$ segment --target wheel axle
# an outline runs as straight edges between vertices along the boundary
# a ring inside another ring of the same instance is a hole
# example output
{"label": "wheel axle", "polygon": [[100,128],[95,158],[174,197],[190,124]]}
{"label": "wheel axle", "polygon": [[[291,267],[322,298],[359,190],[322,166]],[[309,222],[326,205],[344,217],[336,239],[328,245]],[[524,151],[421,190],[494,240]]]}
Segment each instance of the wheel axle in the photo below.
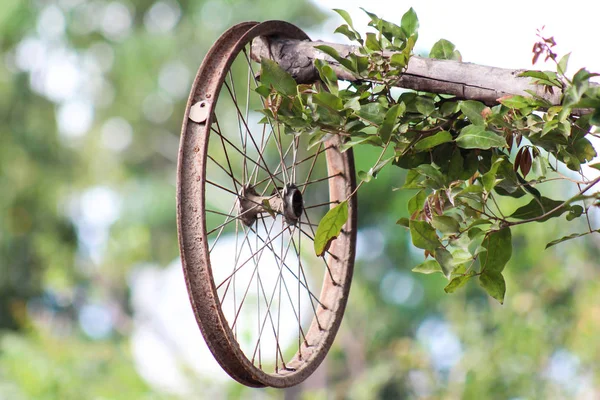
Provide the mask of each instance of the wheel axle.
{"label": "wheel axle", "polygon": [[269,196],[263,196],[259,195],[253,186],[249,185],[242,187],[239,194],[239,202],[238,210],[240,218],[246,226],[252,226],[257,219],[259,214],[267,213],[274,217],[276,214],[283,215],[288,225],[296,225],[303,212],[304,208],[302,193],[294,184],[288,184],[282,189],[279,188],[275,193]]}

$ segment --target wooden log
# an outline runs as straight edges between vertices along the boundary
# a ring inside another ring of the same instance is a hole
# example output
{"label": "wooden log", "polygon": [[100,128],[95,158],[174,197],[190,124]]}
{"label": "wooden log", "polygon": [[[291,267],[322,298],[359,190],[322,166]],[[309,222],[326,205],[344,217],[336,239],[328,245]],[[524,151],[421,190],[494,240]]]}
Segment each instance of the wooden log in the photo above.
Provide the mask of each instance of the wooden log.
{"label": "wooden log", "polygon": [[[560,103],[562,91],[557,88],[549,92],[545,86],[532,84],[532,78],[518,76],[526,70],[507,69],[449,60],[441,60],[412,56],[406,71],[395,85],[402,88],[434,93],[453,95],[460,99],[478,100],[490,105],[498,104],[498,99],[504,96],[513,95],[530,96],[529,91],[555,105]],[[252,45],[251,57],[258,62],[262,57],[271,58],[295,78],[298,83],[311,83],[318,79],[318,73],[314,65],[314,59],[321,59],[330,64],[339,79],[353,81],[361,79],[343,67],[331,57],[319,50],[314,46],[325,45],[335,48],[342,57],[346,57],[351,53],[360,54],[357,46],[347,45],[317,41],[304,41],[275,38],[256,38]],[[394,52],[384,51],[383,56],[389,58]]]}

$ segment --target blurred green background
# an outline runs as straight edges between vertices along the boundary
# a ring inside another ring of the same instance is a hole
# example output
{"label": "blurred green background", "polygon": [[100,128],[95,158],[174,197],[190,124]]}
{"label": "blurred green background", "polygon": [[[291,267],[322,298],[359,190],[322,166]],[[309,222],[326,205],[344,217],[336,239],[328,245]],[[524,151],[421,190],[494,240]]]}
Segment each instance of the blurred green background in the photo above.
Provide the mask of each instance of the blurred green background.
{"label": "blurred green background", "polygon": [[[424,256],[411,245],[408,234],[394,222],[406,213],[406,201],[413,194],[390,190],[404,182],[400,169],[388,169],[359,192],[359,242],[356,273],[345,321],[327,360],[304,385],[286,390],[246,389],[224,376],[205,349],[195,354],[191,347],[204,345],[191,315],[180,272],[175,220],[175,173],[180,124],[191,81],[207,49],[227,27],[244,20],[286,19],[318,38],[328,14],[305,0],[290,2],[229,0],[225,1],[153,0],[106,1],[100,0],[3,0],[0,10],[0,272],[0,399],[123,399],[220,398],[261,399],[551,399],[600,397],[600,296],[598,240],[593,237],[544,250],[545,243],[578,229],[572,224],[522,226],[515,230],[513,257],[507,268],[507,302],[500,307],[474,284],[454,295],[444,295],[445,279],[409,272]],[[366,148],[357,152],[358,169],[369,169],[379,152]],[[186,322],[173,326],[173,316]],[[571,190],[557,185],[554,190]]]}

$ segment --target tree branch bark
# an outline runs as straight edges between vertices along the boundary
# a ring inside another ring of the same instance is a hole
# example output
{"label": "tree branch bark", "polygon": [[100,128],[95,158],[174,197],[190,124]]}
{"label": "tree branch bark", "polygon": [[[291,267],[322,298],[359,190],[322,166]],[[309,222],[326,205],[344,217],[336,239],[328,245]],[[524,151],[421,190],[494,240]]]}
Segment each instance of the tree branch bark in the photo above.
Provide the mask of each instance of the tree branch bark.
{"label": "tree branch bark", "polygon": [[[517,76],[525,70],[506,69],[448,60],[439,60],[412,56],[406,71],[396,84],[397,87],[427,92],[453,95],[460,99],[478,100],[490,105],[498,104],[498,98],[509,95],[518,95],[531,96],[525,91],[530,91],[555,105],[560,103],[562,92],[556,88],[553,92],[547,92],[545,86],[531,84],[533,78]],[[353,81],[361,80],[344,68],[332,58],[314,47],[323,44],[335,48],[342,57],[346,57],[351,53],[359,54],[357,46],[329,43],[318,41],[303,41],[286,39],[261,37],[254,40],[252,46],[251,57],[258,62],[262,57],[271,58],[295,78],[298,83],[312,83],[318,79],[318,73],[314,65],[314,59],[325,60],[332,67],[339,79]],[[382,54],[389,58],[394,53],[387,51]]]}

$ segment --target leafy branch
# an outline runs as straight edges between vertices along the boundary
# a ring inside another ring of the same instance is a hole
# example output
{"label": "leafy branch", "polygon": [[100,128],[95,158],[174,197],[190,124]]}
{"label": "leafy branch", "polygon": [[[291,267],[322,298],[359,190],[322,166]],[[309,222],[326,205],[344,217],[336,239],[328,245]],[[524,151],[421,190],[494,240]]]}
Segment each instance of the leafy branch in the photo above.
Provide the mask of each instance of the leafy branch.
{"label": "leafy branch", "polygon": [[[336,10],[346,23],[335,30],[358,44],[357,51],[342,55],[332,46],[322,45],[315,47],[337,62],[354,79],[342,88],[338,83],[338,75],[330,64],[316,58],[315,66],[320,78],[318,82],[297,84],[291,76],[274,62],[264,59],[262,63],[261,85],[255,90],[264,97],[265,121],[274,120],[283,125],[288,133],[310,135],[309,146],[327,141],[333,135],[344,137],[340,151],[347,151],[357,145],[382,148],[379,156],[370,171],[359,171],[359,188],[376,177],[380,170],[391,164],[406,171],[406,180],[402,188],[417,191],[407,204],[408,218],[400,218],[397,223],[408,228],[414,246],[424,250],[426,260],[412,270],[422,273],[441,273],[450,281],[444,291],[453,292],[476,276],[486,292],[502,303],[507,288],[502,273],[511,256],[511,227],[532,222],[545,222],[565,214],[568,222],[586,215],[589,232],[566,236],[547,246],[599,231],[592,228],[588,212],[599,203],[599,193],[586,194],[599,182],[600,178],[589,180],[583,176],[582,165],[590,162],[597,154],[588,137],[600,123],[600,88],[589,82],[596,75],[582,69],[570,77],[566,77],[569,55],[559,58],[553,51],[555,40],[539,35],[541,41],[534,46],[534,62],[543,57],[555,61],[556,71],[526,71],[521,74],[543,89],[540,93],[553,93],[559,89],[563,94],[560,104],[550,104],[537,90],[528,96],[514,95],[500,97],[493,106],[474,100],[461,100],[451,95],[394,90],[406,73],[418,36],[418,18],[411,8],[397,25],[366,11],[373,31],[364,37],[355,29],[349,14],[342,10]],[[322,254],[339,232],[344,222],[344,201],[331,210],[320,223],[315,240],[316,254]],[[535,186],[555,179],[578,184],[578,194],[567,200],[557,200],[543,195]],[[433,46],[429,56],[433,58],[461,61],[461,55],[452,43],[442,39]],[[502,210],[502,197],[530,200],[509,215]],[[559,164],[581,175],[582,179],[575,179],[560,171]],[[573,112],[581,109],[592,111],[584,116]]]}

